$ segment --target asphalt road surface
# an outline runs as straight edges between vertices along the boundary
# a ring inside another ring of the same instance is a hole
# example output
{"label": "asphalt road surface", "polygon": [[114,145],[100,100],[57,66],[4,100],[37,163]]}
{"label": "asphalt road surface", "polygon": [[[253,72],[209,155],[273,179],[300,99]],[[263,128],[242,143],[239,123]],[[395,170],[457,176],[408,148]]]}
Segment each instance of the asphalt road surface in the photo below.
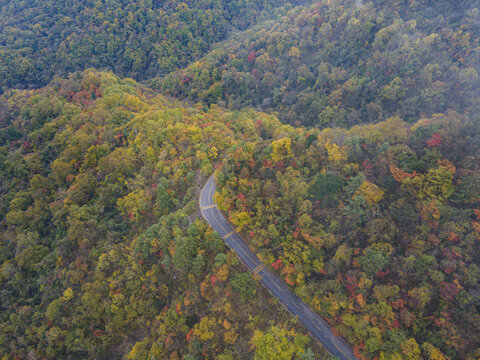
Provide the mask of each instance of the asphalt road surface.
{"label": "asphalt road surface", "polygon": [[333,355],[342,360],[352,360],[356,359],[350,346],[341,338],[334,335],[330,327],[320,316],[310,309],[307,305],[291,292],[285,282],[265,267],[265,266],[250,249],[249,247],[223,216],[217,207],[212,197],[216,189],[216,184],[212,175],[207,182],[201,192],[199,202],[202,215],[208,223],[222,238],[229,248],[236,252],[239,257],[252,273],[257,276],[262,284],[273,296],[277,298],[288,311],[295,316],[298,316],[299,321],[306,327],[312,336],[321,342],[324,348]]}

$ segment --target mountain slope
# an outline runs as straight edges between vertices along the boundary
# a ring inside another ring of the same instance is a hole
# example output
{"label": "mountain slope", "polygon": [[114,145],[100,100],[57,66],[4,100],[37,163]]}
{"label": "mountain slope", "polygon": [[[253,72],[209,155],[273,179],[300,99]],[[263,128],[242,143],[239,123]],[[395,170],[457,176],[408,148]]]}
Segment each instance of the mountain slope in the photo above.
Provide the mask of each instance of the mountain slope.
{"label": "mountain slope", "polygon": [[[280,139],[271,139],[255,146],[245,142],[227,151],[227,158],[217,176],[218,192],[216,199],[219,209],[227,213],[230,221],[249,241],[262,261],[278,272],[300,297],[318,312],[353,346],[359,359],[477,359],[480,353],[480,281],[480,186],[480,148],[479,117],[463,117],[454,112],[421,119],[412,126],[396,117],[374,125],[361,125],[348,130],[342,129],[308,130],[284,127]],[[259,120],[255,125],[260,133],[265,125]]]}
{"label": "mountain slope", "polygon": [[185,66],[208,51],[211,45],[226,38],[232,29],[244,29],[256,23],[258,19],[266,16],[276,7],[299,2],[235,0],[225,2],[217,0],[201,1],[186,0],[182,2],[159,0],[144,0],[82,1],[70,0],[62,2],[47,0],[1,0],[0,5],[0,90],[10,87],[28,88],[46,85],[55,75],[64,77],[70,73],[92,67],[109,69],[121,75],[141,80],[161,75]]}
{"label": "mountain slope", "polygon": [[220,103],[235,109],[248,106],[277,112],[280,119],[290,123],[312,126],[351,126],[361,123],[377,122],[396,115],[413,122],[421,114],[429,115],[449,109],[462,113],[479,111],[478,97],[480,62],[480,39],[479,11],[470,3],[453,11],[450,6],[440,7],[423,6],[417,2],[402,6],[387,2],[366,2],[359,8],[348,2],[321,2],[315,5],[295,7],[275,20],[269,20],[243,32],[233,34],[231,38],[218,46],[203,58],[184,69],[152,82],[155,87],[175,96],[210,103]]}
{"label": "mountain slope", "polygon": [[39,90],[9,92],[0,98],[0,357],[7,359],[17,358],[72,359],[152,358],[189,359],[209,358],[226,359],[249,359],[268,348],[270,339],[281,339],[281,350],[307,360],[324,354],[284,310],[257,284],[231,251],[227,251],[222,241],[198,215],[198,189],[226,149],[242,138],[260,142],[262,137],[253,130],[252,122],[262,119],[270,123],[273,130],[282,126],[274,117],[254,112],[232,113],[215,107],[207,111],[167,100],[129,79],[119,79],[112,74],[87,71],[67,79],[58,79],[50,86]]}

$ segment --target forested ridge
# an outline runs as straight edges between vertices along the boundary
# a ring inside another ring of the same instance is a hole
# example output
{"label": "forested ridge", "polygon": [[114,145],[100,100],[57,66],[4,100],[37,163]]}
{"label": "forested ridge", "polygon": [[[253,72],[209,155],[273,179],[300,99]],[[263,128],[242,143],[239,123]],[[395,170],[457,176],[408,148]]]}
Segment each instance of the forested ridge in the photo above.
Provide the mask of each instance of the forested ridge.
{"label": "forested ridge", "polygon": [[[220,208],[229,214],[230,220],[255,247],[263,260],[292,286],[297,294],[323,316],[354,348],[359,359],[476,359],[479,349],[479,282],[480,198],[478,157],[480,148],[478,132],[479,118],[474,121],[453,112],[419,120],[412,126],[395,117],[374,125],[364,125],[347,130],[326,128],[323,132],[283,127],[283,138],[255,144],[244,142],[230,150],[217,178],[221,189],[216,196]],[[260,120],[256,125],[260,132],[264,125]]]}
{"label": "forested ridge", "polygon": [[223,40],[234,29],[244,29],[266,16],[273,8],[285,4],[296,4],[298,1],[252,1],[234,0],[226,2],[216,0],[202,1],[187,0],[182,2],[158,0],[143,0],[139,1],[117,0],[87,1],[69,0],[60,2],[48,0],[1,0],[0,8],[0,90],[10,87],[35,87],[46,85],[54,75],[66,76],[71,72],[93,67],[108,69],[122,75],[142,80],[170,72],[187,65],[193,60],[205,54],[213,43]]}
{"label": "forested ridge", "polygon": [[0,0],[0,359],[36,359],[306,360],[331,358],[259,283],[198,213],[198,193],[209,175],[216,176],[218,206],[264,263],[351,345],[358,360],[477,360],[480,356],[480,85],[480,4],[476,1],[339,1],[222,1],[104,0],[98,1]]}
{"label": "forested ridge", "polygon": [[259,356],[270,353],[269,344],[279,341],[282,345],[277,351],[312,360],[320,350],[254,281],[232,252],[227,251],[221,238],[203,221],[198,218],[198,188],[227,148],[242,138],[261,139],[253,127],[253,119],[269,122],[273,131],[282,125],[269,115],[253,112],[231,113],[216,107],[206,111],[201,107],[191,108],[151,93],[131,80],[120,80],[111,74],[87,71],[68,80],[58,80],[45,89],[10,93],[1,97],[2,125],[0,155],[1,208],[0,263],[0,354],[4,359],[47,358],[110,358],[143,359],[147,358],[194,359],[200,358],[249,359],[257,348]]}
{"label": "forested ridge", "polygon": [[238,109],[248,105],[268,111],[276,111],[280,119],[292,124],[315,126],[352,126],[360,123],[375,122],[397,115],[408,121],[414,121],[422,114],[432,114],[450,109],[460,112],[479,110],[478,96],[480,63],[480,30],[478,10],[449,2],[429,6],[428,18],[419,2],[395,2],[380,6],[370,1],[359,7],[353,7],[343,2],[331,1],[293,8],[278,15],[278,19],[268,21],[233,36],[198,61],[185,68],[153,82],[154,86],[169,94],[219,104]]}

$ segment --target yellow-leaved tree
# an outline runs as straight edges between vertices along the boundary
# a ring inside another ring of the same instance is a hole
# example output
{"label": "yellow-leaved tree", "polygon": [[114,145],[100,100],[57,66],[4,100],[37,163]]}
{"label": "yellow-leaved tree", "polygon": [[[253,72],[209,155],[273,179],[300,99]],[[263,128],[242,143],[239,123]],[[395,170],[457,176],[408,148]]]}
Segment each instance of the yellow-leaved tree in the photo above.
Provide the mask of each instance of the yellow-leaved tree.
{"label": "yellow-leaved tree", "polygon": [[272,142],[272,149],[271,158],[274,163],[276,163],[292,156],[291,145],[291,139],[289,138],[281,138],[283,139],[276,140]]}
{"label": "yellow-leaved tree", "polygon": [[354,198],[359,195],[362,196],[369,205],[373,205],[377,203],[382,200],[384,194],[384,190],[383,190],[378,186],[377,185],[366,180],[365,180],[356,191],[354,195]]}

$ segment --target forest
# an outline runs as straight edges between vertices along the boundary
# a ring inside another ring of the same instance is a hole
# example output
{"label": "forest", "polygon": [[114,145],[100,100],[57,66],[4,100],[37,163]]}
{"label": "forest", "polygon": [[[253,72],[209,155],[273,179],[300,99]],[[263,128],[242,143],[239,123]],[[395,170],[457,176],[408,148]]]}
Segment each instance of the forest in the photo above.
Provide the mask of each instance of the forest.
{"label": "forest", "polygon": [[0,0],[0,359],[249,360],[334,360],[297,320],[259,282],[200,215],[198,199],[202,186],[212,174],[217,182],[216,204],[262,262],[288,284],[288,288],[320,315],[353,349],[357,360],[476,360],[480,358],[480,8],[478,1],[386,0],[252,1],[76,0]]}
{"label": "forest", "polygon": [[[480,275],[480,183],[477,157],[480,150],[479,123],[453,112],[422,119],[411,125],[398,118],[392,118],[374,125],[364,125],[348,129],[326,129],[319,131],[283,127],[276,137],[261,143],[242,142],[228,151],[220,173],[216,176],[222,188],[216,196],[221,209],[228,213],[230,220],[256,248],[262,259],[286,281],[304,301],[308,303],[354,346],[359,359],[476,359],[479,350],[480,312],[478,290]],[[258,132],[266,131],[262,120],[255,123]]]}
{"label": "forest", "polygon": [[[418,2],[411,1],[411,13],[397,15],[393,5],[377,6],[369,2],[362,8],[342,6],[333,1],[317,3],[280,12],[277,19],[264,22],[245,31],[234,34],[230,39],[218,45],[209,53],[186,68],[152,81],[152,85],[166,94],[208,103],[217,103],[237,110],[247,106],[276,112],[281,120],[290,124],[320,127],[349,127],[363,123],[379,122],[393,116],[399,116],[409,122],[417,120],[423,114],[430,115],[448,110],[463,112],[479,111],[478,90],[480,66],[480,21],[478,9],[465,9],[452,2],[444,7],[435,7],[430,19],[418,18]],[[462,9],[464,16],[460,25],[454,19]]]}
{"label": "forest", "polygon": [[1,97],[2,125],[0,155],[1,208],[0,259],[0,355],[3,359],[50,358],[92,359],[102,358],[148,359],[250,359],[254,352],[259,359],[268,359],[272,342],[282,341],[277,351],[304,360],[310,360],[323,351],[306,334],[254,280],[245,270],[233,252],[227,251],[222,239],[199,217],[197,208],[199,187],[226,150],[242,139],[262,139],[255,131],[254,121],[267,121],[274,128],[283,126],[275,117],[251,111],[232,113],[219,108],[187,107],[152,92],[131,80],[122,80],[112,74],[87,71],[65,80],[56,80],[51,86],[38,90],[15,91]]}
{"label": "forest", "polygon": [[226,38],[228,33],[236,29],[245,29],[265,17],[276,7],[283,5],[292,6],[302,1],[266,0],[259,1],[245,0],[230,0],[226,2],[218,0],[186,0],[181,2],[160,0],[81,0],[68,0],[59,2],[51,0],[0,0],[0,91],[13,87],[30,88],[48,84],[54,75],[65,76],[72,72],[92,67],[111,70],[120,75],[142,80],[170,72],[187,65],[193,60],[205,54],[211,45]]}

